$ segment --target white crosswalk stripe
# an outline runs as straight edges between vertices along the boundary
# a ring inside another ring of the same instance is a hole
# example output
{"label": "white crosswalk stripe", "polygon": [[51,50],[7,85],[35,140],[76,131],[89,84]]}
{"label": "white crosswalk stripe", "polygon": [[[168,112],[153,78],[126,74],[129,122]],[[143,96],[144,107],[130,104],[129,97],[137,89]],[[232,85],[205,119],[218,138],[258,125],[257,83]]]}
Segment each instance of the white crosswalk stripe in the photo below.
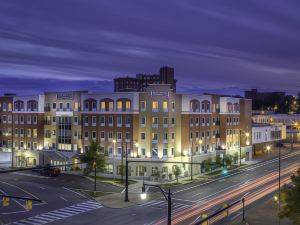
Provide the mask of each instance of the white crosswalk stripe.
{"label": "white crosswalk stripe", "polygon": [[[147,202],[140,205],[139,206],[143,207],[147,207],[161,209],[165,209],[163,208],[167,209],[167,201],[161,201],[154,200]],[[183,204],[175,202],[173,202],[172,205],[172,212],[176,212],[182,210],[191,206],[192,205]]]}
{"label": "white crosswalk stripe", "polygon": [[18,221],[10,223],[9,225],[41,225],[49,223],[66,218],[71,217],[78,214],[90,211],[104,207],[102,205],[96,202],[92,201],[88,201],[86,202],[85,202],[70,206],[60,209],[45,213]]}

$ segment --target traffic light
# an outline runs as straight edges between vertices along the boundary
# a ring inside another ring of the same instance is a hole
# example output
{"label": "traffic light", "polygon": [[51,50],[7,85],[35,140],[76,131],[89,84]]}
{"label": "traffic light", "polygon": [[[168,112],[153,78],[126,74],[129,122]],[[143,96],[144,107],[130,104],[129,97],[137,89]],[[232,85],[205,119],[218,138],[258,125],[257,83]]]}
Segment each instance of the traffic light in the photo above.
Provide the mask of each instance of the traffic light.
{"label": "traffic light", "polygon": [[223,176],[227,176],[228,175],[228,171],[227,168],[223,168],[222,173]]}
{"label": "traffic light", "polygon": [[26,207],[25,205],[26,210],[29,210],[27,211],[32,210],[32,201],[30,200],[26,200]]}
{"label": "traffic light", "polygon": [[9,206],[10,202],[10,199],[7,197],[3,197],[3,206],[5,207]]}

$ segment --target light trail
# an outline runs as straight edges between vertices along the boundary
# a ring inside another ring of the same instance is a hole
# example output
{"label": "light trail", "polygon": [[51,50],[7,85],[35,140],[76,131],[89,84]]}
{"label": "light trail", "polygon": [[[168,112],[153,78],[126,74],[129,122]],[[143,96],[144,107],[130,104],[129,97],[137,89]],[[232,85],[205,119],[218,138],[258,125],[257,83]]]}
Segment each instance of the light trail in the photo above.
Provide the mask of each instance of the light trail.
{"label": "light trail", "polygon": [[[262,197],[267,195],[268,193],[272,193],[276,188],[276,183],[275,183],[273,188],[273,183],[269,184],[270,182],[277,182],[278,176],[278,172],[272,172],[272,173],[261,177],[251,181],[229,191],[225,192],[220,195],[210,199],[204,202],[202,200],[188,208],[184,210],[178,212],[172,215],[172,224],[176,224],[191,218],[195,216],[199,216],[201,212],[202,213],[218,205],[231,200],[238,197],[238,196],[257,188],[261,187],[263,188],[247,196],[247,200],[251,195],[254,200],[248,201],[247,205],[252,203]],[[285,176],[298,169],[298,164],[294,164],[282,170],[281,175]],[[166,224],[166,219],[164,218],[153,224],[157,225]],[[283,178],[284,182],[285,180],[290,178]],[[257,195],[258,192],[261,195]],[[258,197],[253,197],[254,196],[260,196]],[[267,185],[267,187],[263,186]],[[278,189],[278,184],[277,187]]]}

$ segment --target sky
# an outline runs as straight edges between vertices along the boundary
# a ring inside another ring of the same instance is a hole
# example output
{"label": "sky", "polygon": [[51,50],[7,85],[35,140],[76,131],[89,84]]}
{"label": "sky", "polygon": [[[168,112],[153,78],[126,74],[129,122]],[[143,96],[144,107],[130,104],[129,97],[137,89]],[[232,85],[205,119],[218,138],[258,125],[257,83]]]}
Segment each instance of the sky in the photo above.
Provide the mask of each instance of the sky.
{"label": "sky", "polygon": [[113,91],[113,78],[126,75],[134,75],[138,73],[158,73],[160,67],[166,65],[174,67],[179,92],[187,93],[192,92],[209,92],[229,94],[242,94],[245,89],[256,88],[263,91],[285,91],[295,95],[300,90],[300,1],[296,0],[176,0],[55,0],[48,1],[34,0],[2,0],[0,6],[0,94],[11,92],[25,95],[41,93],[44,91],[87,90],[94,92],[106,92]]}

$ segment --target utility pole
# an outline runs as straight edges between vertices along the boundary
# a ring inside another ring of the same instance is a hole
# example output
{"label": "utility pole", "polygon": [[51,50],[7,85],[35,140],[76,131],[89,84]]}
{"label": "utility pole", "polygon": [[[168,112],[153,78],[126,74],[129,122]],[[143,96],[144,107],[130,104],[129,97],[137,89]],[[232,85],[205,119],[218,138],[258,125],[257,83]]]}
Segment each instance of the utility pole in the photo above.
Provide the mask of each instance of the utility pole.
{"label": "utility pole", "polygon": [[126,150],[125,148],[126,153],[125,157],[126,163],[126,175],[125,190],[125,202],[128,202],[129,201],[128,196],[128,168],[129,170],[128,165],[128,158],[127,145],[127,141],[125,142],[126,144]]}

